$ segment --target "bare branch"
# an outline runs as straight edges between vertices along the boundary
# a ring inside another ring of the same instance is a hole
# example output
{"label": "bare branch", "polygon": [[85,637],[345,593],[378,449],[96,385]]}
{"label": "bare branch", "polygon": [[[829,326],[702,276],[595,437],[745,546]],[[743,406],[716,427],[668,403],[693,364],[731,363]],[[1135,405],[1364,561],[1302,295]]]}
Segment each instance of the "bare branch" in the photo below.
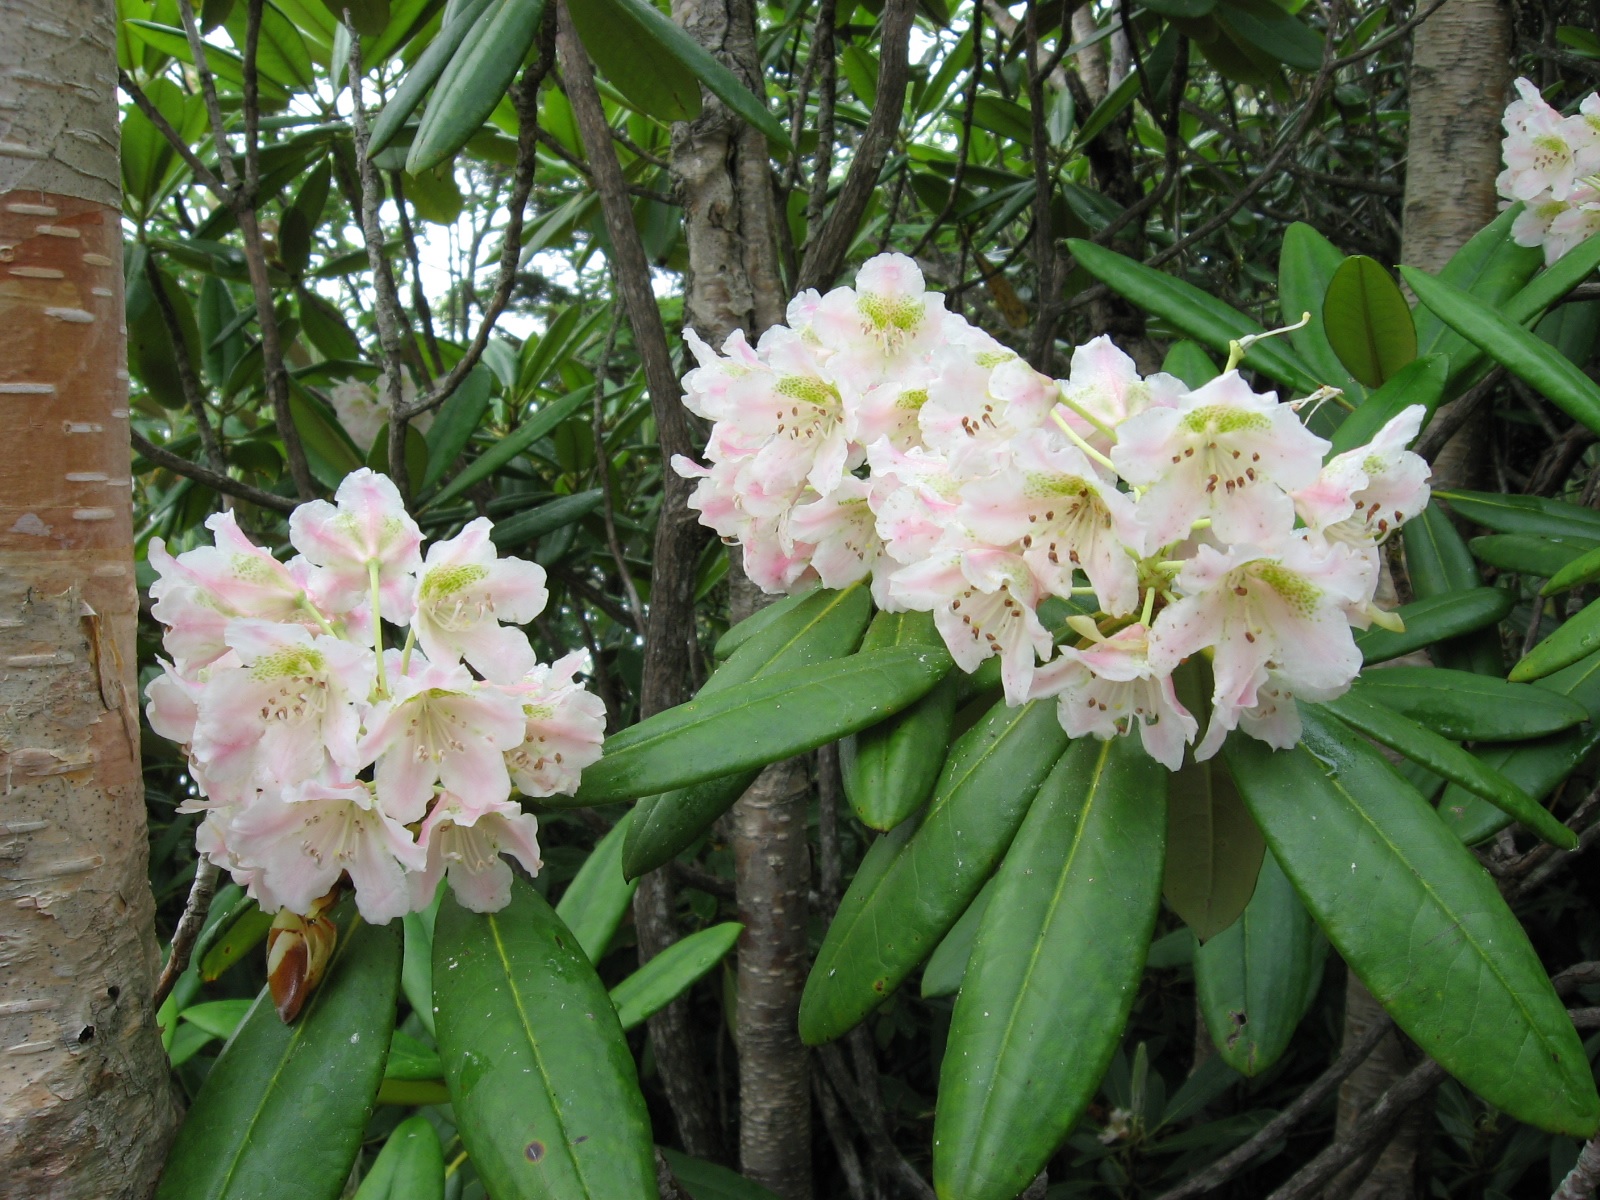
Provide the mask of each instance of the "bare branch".
{"label": "bare branch", "polygon": [[187,966],[209,911],[221,870],[208,858],[202,856],[197,861],[195,874],[183,913],[174,932],[166,963],[156,984],[152,1004],[158,1011]]}
{"label": "bare branch", "polygon": [[290,513],[298,506],[294,500],[252,486],[198,464],[150,442],[136,431],[131,431],[132,447],[150,462],[193,480],[216,491],[280,513]]}
{"label": "bare branch", "polygon": [[183,328],[170,296],[166,292],[165,282],[153,256],[147,255],[145,268],[146,278],[167,330],[175,367],[186,404],[195,422],[207,464],[219,474],[226,472],[226,461],[216,434],[205,408],[205,392],[195,374],[187,349]]}
{"label": "bare branch", "polygon": [[882,20],[879,77],[874,111],[861,138],[833,208],[809,244],[803,259],[796,291],[830,286],[841,270],[861,218],[878,183],[883,164],[899,130],[903,112],[909,65],[909,37],[916,17],[916,0],[888,0]]}
{"label": "bare branch", "polygon": [[231,204],[233,197],[223,184],[190,147],[187,140],[175,130],[143,90],[126,71],[118,68],[119,85],[156,129],[192,170],[197,181],[208,189],[224,204]]}
{"label": "bare branch", "polygon": [[1585,1143],[1574,1166],[1553,1195],[1551,1200],[1593,1200],[1600,1185],[1600,1134]]}

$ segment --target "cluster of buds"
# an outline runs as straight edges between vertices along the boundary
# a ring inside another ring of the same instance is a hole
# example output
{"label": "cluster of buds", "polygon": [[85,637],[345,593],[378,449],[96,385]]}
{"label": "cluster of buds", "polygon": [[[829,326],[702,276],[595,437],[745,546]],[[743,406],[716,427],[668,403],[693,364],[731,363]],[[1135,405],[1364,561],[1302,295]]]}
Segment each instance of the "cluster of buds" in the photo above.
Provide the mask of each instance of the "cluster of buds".
{"label": "cluster of buds", "polygon": [[1600,230],[1600,95],[1592,93],[1583,100],[1577,114],[1566,117],[1546,102],[1532,81],[1520,77],[1515,84],[1519,97],[1508,105],[1502,121],[1507,135],[1502,144],[1506,168],[1497,179],[1497,190],[1508,201],[1522,201],[1526,206],[1513,225],[1513,237],[1518,245],[1543,248],[1547,266]]}
{"label": "cluster of buds", "polygon": [[[699,366],[686,375],[686,405],[713,424],[704,465],[676,458],[679,473],[699,480],[691,503],[726,542],[741,545],[746,573],[769,593],[868,579],[880,609],[929,611],[957,664],[968,672],[997,655],[1008,703],[1055,696],[1068,734],[1110,737],[1138,730],[1151,756],[1177,770],[1200,724],[1178,699],[1171,674],[1186,658],[1203,653],[1211,659],[1215,684],[1208,727],[1194,753],[1208,759],[1234,727],[1282,748],[1297,740],[1301,724],[1291,696],[1329,700],[1346,690],[1362,664],[1351,629],[1394,619],[1376,607],[1381,541],[1428,503],[1428,466],[1405,448],[1418,431],[1424,408],[1405,409],[1365,446],[1324,461],[1331,445],[1305,428],[1296,405],[1254,390],[1237,371],[1241,345],[1222,374],[1196,389],[1165,373],[1141,377],[1132,360],[1103,336],[1075,350],[1066,381],[1047,378],[928,292],[913,260],[890,253],[864,264],[854,287],[802,294],[754,349],[736,332],[718,354],[689,332]],[[1073,601],[1080,613],[1052,632],[1039,616],[1051,596]]]}
{"label": "cluster of buds", "polygon": [[[541,665],[521,626],[541,612],[547,601],[544,570],[535,564],[497,555],[484,517],[421,553],[422,536],[391,480],[364,468],[346,478],[334,500],[304,503],[290,516],[290,540],[299,554],[285,563],[249,540],[228,511],[207,520],[215,542],[175,556],[153,538],[148,557],[160,576],[150,590],[170,660],[147,688],[152,729],[185,747],[195,790],[179,810],[205,814],[197,835],[200,852],[233,875],[265,908],[317,920],[331,892],[348,879],[363,919],[379,924],[429,904],[443,875],[466,908],[491,912],[509,903],[512,876],[504,852],[533,872],[540,868],[536,819],[512,799],[513,788],[529,798],[576,791],[582,769],[600,756],[605,706],[577,682],[580,655]],[[404,631],[403,646],[385,648],[384,624]]]}

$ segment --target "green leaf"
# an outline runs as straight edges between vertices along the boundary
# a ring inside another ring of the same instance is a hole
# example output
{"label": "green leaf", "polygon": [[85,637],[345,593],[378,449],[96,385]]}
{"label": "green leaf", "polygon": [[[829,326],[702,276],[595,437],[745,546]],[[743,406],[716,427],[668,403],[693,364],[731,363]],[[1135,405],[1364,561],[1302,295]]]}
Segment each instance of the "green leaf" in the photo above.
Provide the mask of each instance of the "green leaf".
{"label": "green leaf", "polygon": [[557,400],[540,407],[514,431],[497,441],[431,498],[423,507],[431,508],[453,498],[482,479],[487,478],[551,432],[589,400],[593,385],[586,385]]}
{"label": "green leaf", "polygon": [[1279,62],[1301,71],[1316,71],[1322,66],[1323,38],[1271,0],[1219,0],[1216,17],[1247,43]]}
{"label": "green leaf", "polygon": [[428,90],[436,83],[459,46],[493,0],[469,0],[440,30],[418,60],[409,69],[373,124],[369,140],[368,157],[373,158],[391,145],[422,101]]}
{"label": "green leaf", "polygon": [[1168,17],[1195,19],[1208,15],[1216,6],[1217,0],[1145,0],[1144,8]]}
{"label": "green leaf", "polygon": [[629,102],[640,111],[664,123],[693,120],[701,111],[700,84],[695,74],[662,46],[655,35],[656,29],[640,8],[654,6],[629,4],[626,0],[576,0],[568,6],[574,25],[596,66]]}
{"label": "green leaf", "polygon": [[1435,497],[1444,499],[1457,514],[1469,521],[1503,533],[1553,537],[1564,536],[1600,540],[1600,512],[1567,502],[1540,497],[1450,489],[1434,493]]}
{"label": "green leaf", "polygon": [[1564,535],[1550,537],[1525,534],[1492,534],[1473,538],[1468,544],[1474,556],[1481,561],[1504,571],[1510,571],[1548,580],[1559,575],[1569,567],[1600,546],[1600,539],[1575,537]]}
{"label": "green leaf", "polygon": [[713,657],[720,662],[729,659],[747,640],[793,611],[817,591],[820,585],[815,585],[810,588],[774,601],[759,608],[749,616],[729,628],[714,645]]}
{"label": "green leaf", "polygon": [[203,946],[197,942],[192,959],[197,962],[200,978],[206,982],[214,981],[259,946],[265,938],[274,918],[274,914],[262,911],[253,900],[244,899],[222,920],[210,928]]}
{"label": "green leaf", "polygon": [[405,197],[421,220],[437,225],[452,225],[463,211],[464,199],[456,178],[452,163],[446,162],[436,167],[406,174],[403,184]]}
{"label": "green leaf", "polygon": [[604,494],[602,489],[596,488],[566,496],[561,496],[496,523],[491,533],[491,539],[497,547],[503,550],[516,550],[537,539],[573,524],[601,505]]}
{"label": "green leaf", "polygon": [[1577,837],[1516,785],[1460,746],[1388,707],[1371,701],[1359,693],[1348,693],[1322,706],[1346,724],[1430,771],[1478,795],[1557,846],[1569,850],[1577,847]]}
{"label": "green leaf", "polygon": [[214,1038],[226,1039],[232,1036],[255,1003],[253,999],[228,999],[208,1002],[192,1005],[182,1011],[181,1018]]}
{"label": "green leaf", "polygon": [[[1470,550],[1452,522],[1443,505],[1433,504],[1402,527],[1406,566],[1414,596],[1424,599],[1480,587],[1483,582]],[[1440,665],[1498,677],[1504,674],[1503,654],[1497,630],[1485,630],[1430,647],[1430,656]]]}
{"label": "green leaf", "polygon": [[1526,740],[1561,731],[1588,719],[1583,707],[1570,699],[1521,684],[1467,672],[1433,667],[1395,667],[1364,673],[1351,691],[1393,709],[1454,740]]}
{"label": "green leaf", "polygon": [[1427,410],[1420,425],[1425,428],[1442,399],[1448,378],[1449,361],[1440,354],[1412,360],[1371,394],[1357,409],[1342,420],[1332,435],[1332,454],[1339,454],[1366,444],[1392,419],[1413,405],[1420,404]]}
{"label": "green leaf", "polygon": [[404,946],[401,981],[402,991],[427,1033],[432,1037],[435,1032],[433,1009],[432,964],[433,929],[437,911],[444,891],[441,885],[427,909],[404,914],[403,920],[403,940]]}
{"label": "green leaf", "polygon": [[470,371],[453,394],[436,410],[435,420],[425,436],[429,451],[428,463],[421,482],[421,489],[432,488],[453,465],[466,448],[473,434],[482,424],[490,402],[493,373],[481,362]]}
{"label": "green leaf", "polygon": [[620,982],[610,993],[623,1031],[634,1028],[673,1001],[720,962],[736,943],[745,926],[737,922],[726,922],[697,932],[679,940],[653,957],[641,968]]}
{"label": "green leaf", "polygon": [[[932,793],[950,740],[960,683],[952,673],[914,705],[841,743],[841,766],[845,793],[857,817],[870,828],[886,832],[923,805]],[[929,613],[879,613],[865,639],[863,649],[903,646],[934,648],[943,645]]]}
{"label": "green leaf", "polygon": [[1203,348],[1191,341],[1181,340],[1174,343],[1169,349],[1160,369],[1179,378],[1191,389],[1197,389],[1216,377],[1219,373],[1217,366]]}
{"label": "green leaf", "polygon": [[597,964],[604,956],[615,933],[629,907],[638,883],[624,878],[621,866],[622,847],[634,813],[630,811],[624,815],[598,843],[565,891],[555,911],[577,939],[586,956]]}
{"label": "green leaf", "polygon": [[1373,259],[1359,255],[1345,259],[1329,284],[1323,307],[1323,321],[1329,343],[1352,376],[1370,388],[1379,387],[1417,357],[1417,340],[1409,306],[1389,273]]}
{"label": "green leaf", "polygon": [[602,804],[652,794],[754,769],[806,751],[859,730],[903,708],[928,692],[948,672],[948,661],[915,649],[893,649],[856,654],[838,662],[825,662],[752,680],[659,713],[608,739],[604,756],[587,770],[574,801],[580,805]]}
{"label": "green leaf", "polygon": [[1404,631],[1397,633],[1376,626],[1356,634],[1355,642],[1368,666],[1411,653],[1440,641],[1493,626],[1509,614],[1513,606],[1512,595],[1501,588],[1475,587],[1418,600],[1395,611],[1404,623]]}
{"label": "green leaf", "polygon": [[[1137,306],[1146,309],[1219,354],[1228,354],[1230,342],[1243,336],[1265,332],[1260,323],[1230,307],[1200,289],[1093,243],[1069,238],[1068,245],[1081,267]],[[1277,341],[1264,341],[1250,348],[1245,363],[1282,383],[1309,395],[1321,385],[1314,372],[1290,350]]]}
{"label": "green leaf", "polygon": [[[419,478],[424,473],[427,457],[427,446],[423,436],[414,425],[408,424],[405,431],[404,460],[408,480]],[[389,425],[386,421],[379,430],[368,452],[365,465],[379,473],[394,475],[389,450]]]}
{"label": "green leaf", "polygon": [[802,998],[799,1021],[802,1040],[814,1045],[839,1037],[866,1017],[930,954],[973,900],[1009,845],[1039,787],[1067,745],[1052,703],[1035,701],[1013,709],[1000,702],[952,746],[931,801],[921,817],[906,822],[873,844],[845,895],[819,949]]}
{"label": "green leaf", "polygon": [[1197,1004],[1220,1058],[1238,1072],[1256,1078],[1280,1059],[1315,995],[1325,944],[1318,939],[1316,926],[1271,852],[1264,857],[1255,892],[1238,921],[1198,948],[1194,958]]}
{"label": "green leaf", "polygon": [[1313,710],[1305,708],[1303,740],[1291,750],[1276,752],[1250,737],[1230,737],[1223,752],[1275,855],[1320,926],[1363,983],[1417,1044],[1467,1086],[1515,1119],[1554,1132],[1587,1137],[1600,1121],[1600,1107],[1589,1065],[1570,1019],[1521,927],[1476,859],[1444,828],[1428,805],[1362,740]]}
{"label": "green leaf", "polygon": [[659,1151],[666,1159],[676,1179],[692,1200],[779,1200],[774,1193],[724,1167],[691,1157],[663,1146]]}
{"label": "green leaf", "polygon": [[[145,20],[132,19],[124,22],[137,38],[154,49],[193,66],[193,57],[186,33],[181,29]],[[243,59],[234,52],[205,42],[205,56],[207,64],[216,79],[243,88]],[[282,104],[288,100],[289,93],[279,82],[267,75],[259,74],[258,79],[260,97],[265,103]]]}
{"label": "green leaf", "polygon": [[409,1036],[397,1028],[391,1039],[389,1054],[385,1069],[385,1079],[407,1081],[430,1080],[442,1080],[443,1074],[441,1061],[436,1050],[422,1040]]}
{"label": "green leaf", "polygon": [[994,890],[995,881],[992,877],[983,887],[929,958],[922,975],[921,994],[924,998],[955,994],[959,990],[965,974],[978,928]]}
{"label": "green leaf", "polygon": [[[606,40],[631,39],[636,47],[644,47],[690,73],[733,112],[779,146],[790,147],[784,127],[768,112],[764,99],[753,94],[738,77],[648,0],[576,0],[569,9],[586,47],[618,89],[624,89],[624,81],[608,70],[599,55],[612,56],[617,47],[605,44]],[[618,69],[637,69],[634,56],[622,57]],[[699,96],[695,93],[692,116],[699,111]]]}
{"label": "green leaf", "polygon": [[[749,633],[732,656],[712,673],[698,695],[709,697],[736,685],[811,665],[839,660],[855,651],[872,613],[867,588],[861,584],[840,590],[814,590],[803,595],[797,604],[786,600],[770,607],[783,610],[775,617]],[[639,800],[622,855],[623,870],[634,879],[668,861],[689,846],[744,793],[755,777],[753,772],[743,772]]]}
{"label": "green leaf", "polygon": [[[316,75],[310,54],[301,35],[291,22],[269,4],[262,7],[257,48],[258,77],[274,80],[290,91],[309,92],[315,87]],[[235,45],[243,49],[246,44],[248,18],[246,10],[241,7],[230,14],[224,25]]]}
{"label": "green leaf", "polygon": [[339,309],[326,299],[307,289],[299,289],[298,294],[298,311],[303,331],[311,345],[328,360],[356,360],[362,357],[361,345],[350,329]]}
{"label": "green leaf", "polygon": [[294,380],[290,380],[290,410],[295,426],[301,437],[313,475],[328,488],[336,488],[347,475],[366,464],[329,407]]}
{"label": "green leaf", "polygon": [[391,1132],[368,1174],[355,1194],[354,1200],[445,1200],[446,1180],[443,1152],[437,1132],[426,1117],[418,1114],[402,1122]]}
{"label": "green leaf", "polygon": [[[1511,227],[1524,208],[1518,202],[1499,215],[1455,252],[1439,273],[1439,279],[1470,292],[1481,301],[1494,307],[1500,307],[1522,288],[1544,262],[1540,248],[1519,247],[1510,237]],[[1423,305],[1413,312],[1421,354],[1444,353],[1450,357],[1454,369],[1458,359],[1477,359],[1477,350],[1443,323],[1432,310]]]}
{"label": "green leaf", "polygon": [[1567,564],[1550,577],[1541,591],[1541,595],[1550,596],[1591,582],[1600,577],[1600,543],[1594,548],[1589,550]]}
{"label": "green leaf", "polygon": [[405,171],[413,176],[437,166],[455,154],[483,125],[509,88],[538,31],[545,0],[494,0],[472,25],[440,75],[406,157]]}
{"label": "green leaf", "polygon": [[499,1200],[654,1200],[657,1196],[649,1114],[638,1088],[633,1059],[605,989],[571,933],[532,887],[518,878],[513,884],[511,905],[494,914],[468,912],[451,897],[443,902],[436,925],[434,972],[439,1046],[460,1137],[487,1191]]}
{"label": "green leaf", "polygon": [[1220,761],[1197,763],[1187,754],[1183,769],[1173,775],[1168,792],[1166,839],[1167,852],[1162,883],[1162,897],[1203,943],[1232,924],[1244,910],[1253,893],[1266,845]]}
{"label": "green leaf", "polygon": [[1529,384],[1578,422],[1600,433],[1600,387],[1565,357],[1531,333],[1467,293],[1414,268],[1401,267],[1401,273],[1418,298],[1461,335],[1479,347],[1487,356]]}
{"label": "green leaf", "polygon": [[339,921],[340,937],[325,977],[293,1025],[283,1025],[265,988],[210,1071],[175,1141],[156,1194],[157,1200],[229,1200],[271,1196],[287,1200],[326,1200],[338,1196],[355,1160],[383,1072],[394,1019],[400,967],[400,941],[396,927],[372,927],[349,915]]}
{"label": "green leaf", "polygon": [[1531,682],[1577,662],[1600,648],[1600,599],[1592,602],[1557,628],[1555,632],[1534,646],[1509,672],[1508,678],[1516,683]]}
{"label": "green leaf", "polygon": [[1077,740],[1044,782],[997,875],[994,896],[980,925],[966,979],[956,1002],[941,1070],[934,1133],[934,1176],[939,1194],[970,1200],[1013,1200],[1042,1169],[1091,1101],[1121,1037],[1137,988],[1159,904],[1167,774],[1132,738]]}
{"label": "green leaf", "polygon": [[350,18],[357,31],[363,38],[376,37],[383,33],[390,19],[390,0],[322,0],[325,6],[337,21],[343,22],[345,9],[349,11]]}
{"label": "green leaf", "polygon": [[1294,222],[1285,230],[1279,257],[1279,299],[1280,319],[1285,326],[1295,325],[1306,315],[1310,315],[1310,324],[1289,334],[1290,343],[1310,367],[1328,384],[1342,388],[1349,399],[1359,405],[1366,395],[1365,389],[1353,379],[1331,345],[1323,323],[1323,310],[1330,283],[1346,258],[1336,247],[1311,226],[1302,222]]}

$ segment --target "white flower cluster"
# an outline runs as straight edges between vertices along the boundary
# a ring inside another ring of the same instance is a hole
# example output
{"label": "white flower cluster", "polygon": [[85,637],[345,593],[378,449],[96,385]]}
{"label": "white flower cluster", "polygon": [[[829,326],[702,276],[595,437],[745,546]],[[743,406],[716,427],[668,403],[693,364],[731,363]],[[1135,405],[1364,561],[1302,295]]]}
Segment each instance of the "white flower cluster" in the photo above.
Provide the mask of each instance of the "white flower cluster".
{"label": "white flower cluster", "polygon": [[[1165,373],[1141,378],[1132,361],[1103,336],[1074,351],[1068,380],[1051,380],[946,307],[910,258],[889,253],[864,264],[854,287],[801,295],[754,349],[737,332],[718,355],[689,332],[700,366],[685,377],[686,405],[713,424],[704,466],[679,458],[674,467],[699,481],[692,501],[704,523],[742,550],[746,572],[768,592],[792,591],[818,580],[835,589],[867,577],[881,609],[930,611],[957,664],[969,671],[998,654],[1008,702],[1055,696],[1066,732],[1111,737],[1138,728],[1151,756],[1176,770],[1199,724],[1177,699],[1171,672],[1192,654],[1212,657],[1215,683],[1210,724],[1195,753],[1209,758],[1235,726],[1280,747],[1297,740],[1300,720],[1290,696],[1327,700],[1346,690],[1362,663],[1350,628],[1389,618],[1372,604],[1379,576],[1378,543],[1428,502],[1427,465],[1407,449],[1425,409],[1407,408],[1367,445],[1323,462],[1331,445],[1304,427],[1294,406],[1252,389],[1234,368],[1195,390]],[[1037,613],[1045,598],[1094,596],[1101,613],[1070,619],[1070,640],[1060,647]]]}
{"label": "white flower cluster", "polygon": [[1502,144],[1506,168],[1497,179],[1497,190],[1506,201],[1523,201],[1526,207],[1513,224],[1512,237],[1518,245],[1543,248],[1547,266],[1600,230],[1600,95],[1592,93],[1583,100],[1578,113],[1566,118],[1545,101],[1531,81],[1521,77],[1514,83],[1520,97],[1509,104],[1502,119],[1507,135]]}
{"label": "white flower cluster", "polygon": [[[421,554],[422,537],[390,479],[363,468],[345,479],[334,499],[303,504],[290,515],[290,540],[300,554],[285,564],[249,541],[228,511],[208,519],[215,543],[173,556],[154,538],[148,556],[160,577],[150,590],[171,661],[146,689],[154,731],[184,746],[198,794],[179,809],[206,814],[196,837],[202,853],[227,870],[267,909],[305,913],[347,873],[363,918],[378,924],[430,903],[443,874],[466,907],[491,912],[510,902],[511,873],[501,852],[538,871],[537,821],[510,798],[513,787],[531,798],[576,791],[581,770],[600,756],[605,706],[576,682],[578,655],[541,666],[519,624],[532,620],[547,604],[544,570],[531,562],[497,556],[484,517]],[[408,630],[403,648],[383,648],[383,621]]]}

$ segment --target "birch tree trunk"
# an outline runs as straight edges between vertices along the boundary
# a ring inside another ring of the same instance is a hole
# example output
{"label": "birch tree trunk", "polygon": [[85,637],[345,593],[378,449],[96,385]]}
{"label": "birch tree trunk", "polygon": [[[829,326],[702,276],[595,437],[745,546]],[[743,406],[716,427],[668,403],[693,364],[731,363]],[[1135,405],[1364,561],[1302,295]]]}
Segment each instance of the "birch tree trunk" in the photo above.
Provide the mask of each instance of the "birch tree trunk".
{"label": "birch tree trunk", "polygon": [[[1494,181],[1500,169],[1501,119],[1510,71],[1511,37],[1510,9],[1503,0],[1449,0],[1415,30],[1409,81],[1411,101],[1402,237],[1402,261],[1434,273],[1474,234],[1495,217],[1498,205]],[[1416,1167],[1423,1130],[1431,1120],[1428,1103],[1415,1105],[1398,1124],[1393,1137],[1354,1194],[1357,1200],[1408,1200],[1415,1192]],[[1336,1135],[1343,1136],[1388,1087],[1411,1068],[1398,1035],[1391,1033],[1340,1088]],[[1446,446],[1434,464],[1434,486],[1472,486],[1481,462],[1484,423],[1471,421]],[[1374,998],[1352,973],[1346,986],[1345,1045],[1353,1044],[1383,1013]]]}
{"label": "birch tree trunk", "polygon": [[[805,978],[808,861],[807,814],[809,783],[802,759],[769,766],[733,808],[732,821],[739,917],[746,927],[738,951],[739,1159],[742,1173],[788,1200],[809,1200],[811,1193],[811,1106],[807,1052],[798,1035],[798,1005]],[[777,216],[765,138],[708,95],[700,118],[674,127],[672,168],[683,207],[689,262],[685,303],[686,323],[717,347],[737,329],[752,341],[783,318],[785,294],[778,263]],[[674,0],[673,18],[760,94],[762,88],[754,9],[749,0]],[[742,620],[766,600],[734,564],[731,619]]]}
{"label": "birch tree trunk", "polygon": [[135,669],[130,462],[124,334],[113,4],[108,0],[0,0],[0,445],[0,649],[0,1151],[0,1195],[35,1200],[101,1200],[149,1195],[178,1116],[150,1000],[158,959],[148,882]]}

